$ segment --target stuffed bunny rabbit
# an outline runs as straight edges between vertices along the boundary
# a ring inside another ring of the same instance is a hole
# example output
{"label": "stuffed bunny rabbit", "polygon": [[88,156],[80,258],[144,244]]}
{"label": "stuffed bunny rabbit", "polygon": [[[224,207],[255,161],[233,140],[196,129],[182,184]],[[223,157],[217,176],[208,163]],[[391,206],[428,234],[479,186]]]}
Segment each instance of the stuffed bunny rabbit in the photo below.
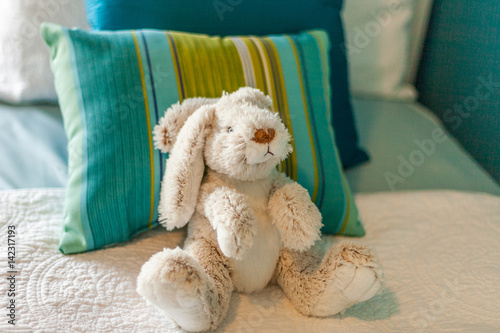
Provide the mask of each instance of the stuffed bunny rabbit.
{"label": "stuffed bunny rabbit", "polygon": [[271,99],[257,89],[242,88],[231,94],[225,94],[219,99],[194,98],[173,106],[155,128],[156,146],[166,152],[171,150],[162,184],[159,208],[160,221],[169,230],[182,227],[189,222],[187,238],[183,249],[166,249],[156,254],[143,266],[138,278],[138,292],[184,329],[190,331],[202,331],[216,328],[226,315],[233,290],[248,293],[263,289],[270,281],[277,283],[298,310],[307,316],[331,316],[354,304],[368,299],[375,295],[380,286],[380,273],[370,251],[363,246],[345,242],[330,248],[322,259],[310,248],[320,238],[321,216],[306,189],[276,170],[276,165],[291,153],[290,136],[277,113],[270,111]]}

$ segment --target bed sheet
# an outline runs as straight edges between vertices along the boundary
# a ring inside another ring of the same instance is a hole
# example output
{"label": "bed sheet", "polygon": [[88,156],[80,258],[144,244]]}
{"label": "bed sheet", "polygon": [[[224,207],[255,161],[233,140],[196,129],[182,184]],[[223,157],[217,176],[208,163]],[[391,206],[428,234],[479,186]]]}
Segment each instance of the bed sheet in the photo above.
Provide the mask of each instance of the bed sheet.
{"label": "bed sheet", "polygon": [[444,189],[482,192],[500,195],[500,186],[461,146],[454,138],[445,131],[440,120],[425,107],[417,103],[396,102],[362,99],[353,99],[353,105],[361,146],[367,149],[371,160],[365,164],[347,171],[346,176],[354,193],[387,191]]}
{"label": "bed sheet", "polygon": [[59,108],[54,106],[13,106],[0,104],[0,189],[48,187],[65,187],[67,179],[67,141]]}
{"label": "bed sheet", "polygon": [[[270,286],[261,292],[249,295],[233,294],[229,314],[218,332],[499,332],[500,328],[498,312],[500,305],[500,241],[500,197],[483,194],[448,191],[424,191],[391,193],[361,194],[355,197],[368,234],[362,241],[373,247],[385,272],[383,290],[371,300],[354,306],[339,315],[326,318],[308,318],[299,314],[277,286]],[[75,255],[61,255],[57,249],[63,211],[64,190],[56,189],[0,191],[0,232],[2,236],[2,253],[6,253],[7,227],[14,224],[16,230],[16,327],[9,326],[5,315],[7,300],[6,260],[2,259],[0,289],[2,309],[0,332],[178,332],[177,328],[155,308],[144,301],[135,291],[136,279],[141,266],[150,256],[165,247],[172,248],[182,243],[183,231],[167,232],[160,228],[149,231],[126,243],[97,251]],[[324,248],[342,238],[329,236],[322,239],[320,246]]]}

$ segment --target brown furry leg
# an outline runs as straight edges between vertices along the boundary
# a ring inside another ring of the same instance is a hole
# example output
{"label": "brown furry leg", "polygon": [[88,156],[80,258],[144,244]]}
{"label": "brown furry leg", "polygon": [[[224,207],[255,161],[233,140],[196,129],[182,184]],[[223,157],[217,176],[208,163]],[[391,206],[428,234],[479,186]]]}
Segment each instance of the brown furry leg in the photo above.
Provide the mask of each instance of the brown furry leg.
{"label": "brown furry leg", "polygon": [[219,248],[215,245],[214,241],[208,240],[203,238],[186,245],[185,250],[195,258],[208,276],[212,281],[215,287],[210,300],[211,305],[210,307],[211,311],[210,315],[211,319],[211,329],[215,329],[226,316],[234,287],[230,274],[230,266],[228,258],[224,256]]}
{"label": "brown furry leg", "polygon": [[379,273],[375,270],[376,265],[372,254],[366,247],[345,242],[330,248],[322,259],[312,250],[297,252],[285,249],[281,253],[275,275],[276,280],[286,295],[300,312],[309,316],[329,316],[337,313],[354,304],[370,298],[377,292],[380,286]]}

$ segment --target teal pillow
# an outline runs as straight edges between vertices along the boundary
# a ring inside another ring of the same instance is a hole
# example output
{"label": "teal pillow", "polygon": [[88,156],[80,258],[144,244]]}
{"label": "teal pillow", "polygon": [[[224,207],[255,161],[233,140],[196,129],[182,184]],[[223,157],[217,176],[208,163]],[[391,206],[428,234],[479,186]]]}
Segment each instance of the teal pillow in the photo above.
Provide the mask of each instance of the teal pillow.
{"label": "teal pillow", "polygon": [[344,34],[341,16],[343,0],[232,0],[85,0],[89,22],[93,28],[99,30],[152,29],[171,30],[222,36],[233,35],[253,35],[290,34],[319,29],[326,31],[333,46],[329,52],[329,60],[333,70],[330,79],[330,85],[335,88],[330,97],[332,112],[331,122],[335,131],[337,145],[344,167],[350,168],[368,160],[367,154],[359,147],[354,118],[350,102],[348,86],[346,54],[344,52]]}
{"label": "teal pillow", "polygon": [[190,97],[220,97],[223,91],[232,92],[243,86],[255,86],[273,98],[275,107],[294,138],[294,152],[282,166],[283,171],[307,188],[323,215],[325,233],[361,236],[365,232],[358,218],[357,211],[344,177],[328,117],[330,89],[328,78],[329,71],[327,57],[329,46],[327,34],[321,31],[312,31],[299,34],[263,37],[220,37],[154,30],[107,32],[92,32],[68,29],[52,24],[43,24],[42,35],[50,49],[57,91],[69,142],[69,178],[66,197],[66,207],[60,249],[64,253],[73,253],[91,250],[127,240],[139,233],[157,225],[159,192],[166,156],[153,148],[152,129],[170,105]]}

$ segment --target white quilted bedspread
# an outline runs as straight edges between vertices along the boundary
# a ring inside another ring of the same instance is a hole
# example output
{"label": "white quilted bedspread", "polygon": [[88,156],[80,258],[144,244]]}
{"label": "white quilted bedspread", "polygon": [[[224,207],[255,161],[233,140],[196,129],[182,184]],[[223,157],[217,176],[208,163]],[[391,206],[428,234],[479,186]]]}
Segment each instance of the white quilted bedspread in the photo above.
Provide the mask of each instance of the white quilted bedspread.
{"label": "white quilted bedspread", "polygon": [[[375,250],[385,271],[385,286],[382,292],[367,302],[354,306],[340,315],[327,318],[308,318],[299,314],[276,286],[271,286],[259,293],[250,295],[233,294],[230,312],[219,331],[224,332],[471,332],[500,332],[500,197],[478,194],[439,191],[433,192],[384,193],[357,196],[357,202],[368,234],[363,240]],[[153,254],[165,247],[174,247],[182,243],[183,231],[168,233],[159,228],[143,234],[130,242],[102,250],[76,255],[64,256],[58,252],[58,235],[62,221],[64,192],[59,189],[0,191],[1,278],[0,285],[0,332],[15,331],[7,322],[7,225],[16,225],[16,262],[19,270],[16,283],[16,332],[178,332],[177,328],[152,306],[143,301],[135,291],[136,277],[142,264]],[[323,242],[329,243],[339,238],[326,237]]]}

